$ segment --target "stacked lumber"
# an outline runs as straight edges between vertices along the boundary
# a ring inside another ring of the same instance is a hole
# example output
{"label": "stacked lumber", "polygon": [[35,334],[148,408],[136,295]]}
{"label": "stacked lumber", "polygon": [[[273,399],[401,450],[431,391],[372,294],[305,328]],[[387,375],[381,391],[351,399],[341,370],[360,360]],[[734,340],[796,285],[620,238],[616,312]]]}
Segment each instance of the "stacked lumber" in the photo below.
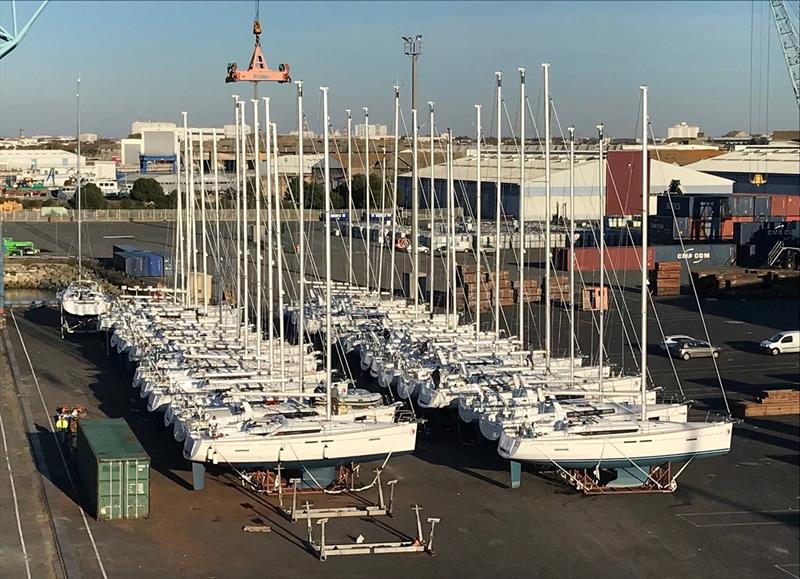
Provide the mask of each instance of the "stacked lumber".
{"label": "stacked lumber", "polygon": [[518,304],[521,295],[524,303],[541,302],[542,290],[538,282],[533,279],[525,279],[521,289],[520,286],[519,281],[512,282],[513,292],[513,301]]}
{"label": "stacked lumber", "polygon": [[[569,280],[568,276],[562,275],[550,275],[550,299],[554,302],[559,302],[566,305],[570,303],[571,299],[569,292]],[[545,280],[543,276],[542,281],[542,293],[544,293]]]}
{"label": "stacked lumber", "polygon": [[482,279],[479,294],[477,284],[465,284],[462,291],[458,292],[461,299],[457,302],[460,308],[470,307],[468,309],[475,309],[478,305],[482,311],[487,311],[492,307],[493,301],[493,284]]}
{"label": "stacked lumber", "polygon": [[783,389],[781,390],[766,390],[754,401],[739,402],[737,405],[738,415],[742,417],[756,417],[800,414],[800,390],[795,390]]}
{"label": "stacked lumber", "polygon": [[675,296],[680,295],[680,285],[681,263],[677,262],[659,262],[655,264],[655,269],[649,271],[649,283],[650,289],[653,295],[662,296]]}

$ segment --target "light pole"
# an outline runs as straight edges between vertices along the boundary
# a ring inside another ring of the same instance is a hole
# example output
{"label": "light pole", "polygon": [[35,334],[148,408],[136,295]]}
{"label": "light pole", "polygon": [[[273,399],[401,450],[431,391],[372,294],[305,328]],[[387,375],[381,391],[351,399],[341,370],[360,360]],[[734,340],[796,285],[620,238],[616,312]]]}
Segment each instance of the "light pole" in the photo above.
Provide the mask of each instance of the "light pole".
{"label": "light pole", "polygon": [[416,35],[415,37],[407,36],[403,36],[404,44],[404,53],[411,58],[412,67],[411,88],[411,106],[412,110],[416,110],[416,98],[417,94],[416,89],[416,71],[417,57],[421,54],[422,44],[422,35]]}

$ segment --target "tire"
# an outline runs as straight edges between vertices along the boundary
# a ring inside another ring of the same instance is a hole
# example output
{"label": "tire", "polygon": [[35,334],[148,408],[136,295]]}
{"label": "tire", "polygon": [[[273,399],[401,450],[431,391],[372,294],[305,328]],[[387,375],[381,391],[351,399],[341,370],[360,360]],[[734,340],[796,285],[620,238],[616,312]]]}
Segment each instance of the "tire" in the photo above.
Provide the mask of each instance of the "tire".
{"label": "tire", "polygon": [[691,357],[691,355],[687,352],[681,356],[683,360],[688,361]]}
{"label": "tire", "polygon": [[718,357],[719,359],[720,353],[718,351],[714,351],[712,354],[713,358],[717,359]]}
{"label": "tire", "polygon": [[776,348],[772,348],[771,350],[771,354],[774,356],[776,356],[781,352]]}

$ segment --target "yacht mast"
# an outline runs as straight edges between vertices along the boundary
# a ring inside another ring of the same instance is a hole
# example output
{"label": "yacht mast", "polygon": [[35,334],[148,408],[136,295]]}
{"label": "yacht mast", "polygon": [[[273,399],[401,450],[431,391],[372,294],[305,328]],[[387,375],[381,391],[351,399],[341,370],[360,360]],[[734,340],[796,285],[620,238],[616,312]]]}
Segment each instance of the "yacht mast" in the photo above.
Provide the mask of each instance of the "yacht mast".
{"label": "yacht mast", "polygon": [[176,241],[174,258],[173,275],[174,279],[173,284],[173,302],[177,302],[178,298],[179,280],[182,288],[183,280],[182,269],[183,241],[182,206],[181,173],[181,165],[180,142],[176,130],[174,138],[174,147],[177,152],[176,159]]}
{"label": "yacht mast", "polygon": [[[331,270],[331,199],[330,176],[329,145],[328,98],[328,87],[321,87],[323,102],[324,158],[324,212],[326,225],[325,236],[325,246],[326,296],[325,300],[326,304],[326,330],[325,335],[326,345],[325,349],[326,355],[326,419],[331,420],[332,369],[333,350],[332,321]],[[301,366],[303,361],[301,358]]]}
{"label": "yacht mast", "polygon": [[369,118],[368,107],[363,107],[365,132],[365,165],[366,187],[366,239],[365,243],[366,255],[366,288],[368,293],[370,290],[371,250],[371,220],[370,216],[371,204],[370,170],[369,155]]}
{"label": "yacht mast", "polygon": [[76,105],[77,113],[77,131],[76,138],[77,142],[76,177],[76,193],[77,201],[76,205],[77,209],[77,225],[78,233],[77,237],[78,253],[78,280],[82,281],[82,206],[81,183],[81,160],[80,117],[80,73],[77,79]]}
{"label": "yacht mast", "polygon": [[448,128],[448,141],[449,145],[448,160],[450,169],[449,174],[449,189],[450,193],[449,210],[449,226],[450,236],[448,242],[448,246],[450,249],[450,279],[453,299],[452,304],[452,310],[451,327],[454,331],[458,323],[458,309],[456,299],[457,295],[456,282],[456,267],[457,269],[455,246],[455,215],[456,211],[455,204],[456,200],[455,187],[453,155],[453,139],[452,130]]}
{"label": "yacht mast", "polygon": [[642,96],[642,218],[641,222],[642,232],[642,259],[641,282],[641,394],[642,420],[647,421],[646,393],[647,389],[647,317],[648,281],[647,277],[648,231],[649,174],[648,159],[648,87],[644,85],[640,87]]}
{"label": "yacht mast", "polygon": [[206,281],[208,277],[208,269],[207,264],[208,256],[207,247],[206,202],[205,175],[205,170],[204,166],[205,162],[204,154],[203,133],[202,129],[199,129],[199,146],[200,168],[200,192],[201,214],[202,255],[203,279],[203,290],[204,314],[208,315],[208,304],[210,296],[206,295]]}
{"label": "yacht mast", "polygon": [[253,143],[255,179],[255,221],[253,237],[256,247],[255,267],[256,271],[256,291],[255,295],[256,305],[256,332],[257,340],[256,345],[257,371],[261,371],[261,347],[263,339],[262,304],[262,250],[261,250],[263,234],[261,222],[261,187],[260,166],[259,133],[258,99],[252,99],[253,111],[253,124],[254,138]]}
{"label": "yacht mast", "polygon": [[[501,154],[502,116],[501,112],[502,104],[502,71],[495,72],[496,78],[496,121],[497,125],[496,129],[497,133],[496,156],[496,184],[495,209],[495,281],[499,280],[500,276],[501,230],[501,196],[502,192],[501,187],[502,183],[501,176]],[[501,312],[499,292],[495,292],[494,296],[495,300],[495,336],[499,339]]]}
{"label": "yacht mast", "polygon": [[191,234],[190,221],[189,171],[189,142],[188,119],[188,112],[182,112],[183,122],[184,175],[185,194],[184,221],[183,231],[185,235],[185,242],[183,248],[185,252],[184,263],[185,273],[183,276],[184,304],[188,306],[191,302],[189,280],[191,271],[190,266],[191,262],[190,249],[190,238]]}
{"label": "yacht mast", "polygon": [[413,293],[415,319],[418,315],[419,297],[419,254],[418,239],[419,199],[418,176],[418,133],[417,110],[413,108],[412,113],[412,221],[411,244],[413,253],[412,266],[411,287],[409,288]]}
{"label": "yacht mast", "polygon": [[283,255],[281,223],[281,194],[279,188],[277,125],[273,122],[270,127],[270,131],[272,138],[273,170],[273,181],[275,221],[275,240],[277,280],[279,339],[281,390],[285,389],[285,335],[284,308]]}
{"label": "yacht mast", "polygon": [[[476,115],[476,141],[477,145],[476,176],[476,207],[475,211],[476,215],[476,298],[475,302],[476,308],[475,318],[476,336],[476,351],[479,351],[479,342],[481,327],[481,279],[482,249],[482,234],[481,229],[482,219],[481,214],[482,210],[481,203],[481,142],[482,138],[481,127],[481,105],[475,105]],[[498,279],[495,279],[495,291],[497,293]]]}
{"label": "yacht mast", "polygon": [[569,187],[570,209],[569,217],[570,225],[569,231],[570,241],[570,247],[569,284],[571,298],[569,303],[570,321],[570,343],[569,347],[570,369],[570,383],[574,382],[575,358],[575,286],[575,259],[574,255],[575,245],[575,226],[574,205],[575,201],[574,190],[574,139],[575,129],[573,125],[568,128],[569,136]]}
{"label": "yacht mast", "polygon": [[241,244],[241,235],[240,202],[241,192],[240,187],[241,183],[240,178],[241,162],[240,139],[239,100],[238,95],[234,95],[235,105],[235,203],[236,237],[237,242],[236,253],[236,322],[239,329],[239,336],[241,340],[241,261],[242,257]]}
{"label": "yacht mast", "polygon": [[304,366],[305,318],[305,215],[304,206],[305,202],[304,185],[304,139],[303,131],[304,127],[303,118],[303,81],[297,81],[297,115],[298,137],[298,160],[299,164],[298,177],[299,215],[299,282],[298,325],[297,329],[298,343],[298,373],[300,392],[304,392]]}
{"label": "yacht mast", "polygon": [[267,248],[267,309],[267,329],[269,341],[270,376],[274,371],[274,333],[273,329],[274,315],[273,258],[273,220],[272,207],[271,142],[271,120],[270,101],[269,97],[262,97],[264,102],[265,148],[265,180],[267,208],[267,228],[266,232]]}
{"label": "yacht mast", "polygon": [[603,147],[604,131],[604,124],[597,124],[598,134],[599,164],[598,167],[598,190],[600,209],[599,232],[599,262],[600,306],[598,323],[599,337],[599,357],[598,376],[600,401],[603,402],[604,378],[604,327],[605,309],[604,311],[605,275],[605,228],[604,224],[605,218],[605,193],[603,185],[604,161]]}
{"label": "yacht mast", "polygon": [[550,106],[549,81],[549,63],[542,63],[544,78],[544,97],[545,147],[545,213],[544,217],[545,225],[545,313],[545,353],[546,369],[550,371],[551,355],[551,297],[550,276],[551,268],[550,255],[551,247],[550,224],[551,202],[550,179]]}
{"label": "yacht mast", "polygon": [[392,209],[391,246],[390,250],[391,254],[391,262],[389,275],[390,291],[390,299],[394,300],[394,275],[396,255],[395,239],[396,235],[397,207],[398,171],[399,159],[399,86],[395,85],[394,88],[395,95],[394,110],[394,144],[393,167],[393,194]]}
{"label": "yacht mast", "polygon": [[352,192],[352,117],[350,109],[346,109],[347,119],[347,178],[348,200],[348,283],[352,288],[353,282],[353,216],[354,210]]}
{"label": "yacht mast", "polygon": [[195,196],[196,194],[194,176],[193,132],[190,128],[188,135],[188,157],[189,179],[188,193],[189,199],[188,207],[190,220],[189,227],[190,238],[192,275],[194,304],[197,305],[197,272],[198,274],[197,259],[196,228],[196,203]]}
{"label": "yacht mast", "polygon": [[430,164],[429,169],[430,173],[429,192],[429,233],[430,237],[429,246],[430,251],[428,255],[429,263],[429,277],[427,284],[429,295],[429,303],[430,313],[433,314],[434,310],[434,267],[435,263],[434,254],[435,220],[435,202],[436,198],[435,185],[435,142],[434,119],[434,102],[429,100],[429,123],[430,145]]}
{"label": "yacht mast", "polygon": [[242,208],[241,212],[242,230],[242,257],[243,279],[243,315],[244,321],[243,336],[244,338],[243,343],[245,355],[249,350],[249,272],[250,266],[249,262],[248,207],[247,168],[246,112],[245,101],[241,99],[240,104],[240,117],[241,127],[240,131],[241,145],[242,172],[241,176],[242,180]]}
{"label": "yacht mast", "polygon": [[222,315],[223,291],[222,280],[222,265],[221,248],[220,225],[220,208],[219,185],[218,160],[218,148],[216,128],[212,128],[213,147],[212,154],[213,158],[215,205],[215,247],[216,257],[217,289],[217,300],[219,311],[219,323],[223,324]]}
{"label": "yacht mast", "polygon": [[[520,345],[525,349],[527,343],[525,339],[525,309],[523,296],[524,292],[524,277],[526,246],[525,195],[525,124],[526,114],[525,91],[525,67],[518,68],[520,75],[520,169],[519,194],[519,223],[520,235],[519,258],[519,287],[518,314],[518,329]],[[498,289],[499,279],[495,279],[495,292],[499,293]]]}

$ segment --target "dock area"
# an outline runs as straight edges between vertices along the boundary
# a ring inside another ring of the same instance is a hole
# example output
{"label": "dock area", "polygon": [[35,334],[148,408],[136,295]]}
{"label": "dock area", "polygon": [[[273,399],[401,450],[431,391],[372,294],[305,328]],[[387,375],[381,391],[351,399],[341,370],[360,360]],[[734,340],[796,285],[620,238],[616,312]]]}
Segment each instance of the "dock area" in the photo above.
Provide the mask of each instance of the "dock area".
{"label": "dock area", "polygon": [[[414,454],[389,460],[384,480],[398,479],[395,519],[335,519],[327,525],[328,542],[350,543],[361,534],[367,542],[404,540],[415,525],[410,503],[424,505],[423,515],[443,518],[437,529],[436,557],[388,555],[331,559],[323,564],[305,548],[306,524],[288,522],[275,508],[275,498],[251,493],[226,469],[210,470],[204,491],[191,491],[191,469],[162,423],[144,409],[141,399],[131,400],[131,375],[115,357],[105,355],[102,335],[60,339],[58,312],[46,307],[10,309],[6,342],[24,417],[11,413],[4,397],[3,416],[7,431],[22,419],[35,452],[15,455],[12,466],[20,502],[38,482],[23,478],[24,456],[34,456],[46,499],[45,523],[26,510],[21,522],[31,566],[59,558],[69,577],[248,577],[270,568],[270,576],[431,577],[447,576],[454,567],[472,569],[474,576],[640,576],[644,574],[683,576],[727,577],[740,574],[775,578],[798,573],[800,531],[797,505],[799,417],[754,417],[735,427],[731,454],[694,464],[684,473],[677,491],[670,495],[584,497],[555,480],[525,467],[522,487],[510,490],[507,465],[490,444],[454,418],[431,412]],[[123,417],[152,459],[151,515],[148,520],[98,522],[86,514],[72,465],[65,470],[47,412],[64,403],[85,405],[90,417]],[[705,308],[711,333],[726,338],[722,365],[731,399],[752,399],[760,390],[798,382],[797,356],[771,358],[750,350],[747,345],[797,314],[797,300],[778,300],[768,303],[709,302]],[[721,403],[709,360],[691,360],[682,385],[700,413]],[[4,565],[23,569],[10,495],[2,495]],[[680,298],[658,306],[665,327],[695,330],[699,322]],[[653,355],[652,373],[670,389],[670,360]],[[30,545],[37,533],[43,535],[52,525],[56,556]],[[271,533],[243,533],[243,526],[269,526]],[[608,353],[620,352],[620,341],[610,340]],[[327,503],[323,495],[308,499],[320,508]],[[0,482],[5,490],[9,474],[3,465]],[[573,558],[563,558],[569,551],[582,554]]]}

